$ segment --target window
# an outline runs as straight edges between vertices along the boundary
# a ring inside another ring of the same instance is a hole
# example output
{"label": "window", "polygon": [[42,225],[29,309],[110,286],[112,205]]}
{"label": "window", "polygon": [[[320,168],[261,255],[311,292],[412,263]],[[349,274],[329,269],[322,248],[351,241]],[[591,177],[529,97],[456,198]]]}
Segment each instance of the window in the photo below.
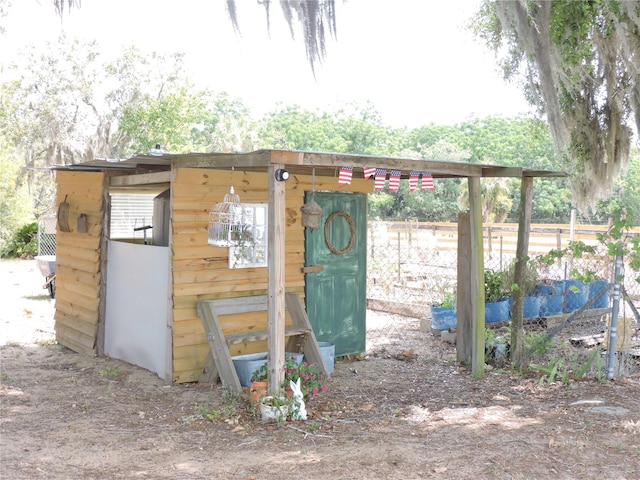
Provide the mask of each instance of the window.
{"label": "window", "polygon": [[267,267],[268,208],[268,204],[241,204],[247,223],[245,230],[243,232],[240,244],[229,248],[229,269],[256,267]]}

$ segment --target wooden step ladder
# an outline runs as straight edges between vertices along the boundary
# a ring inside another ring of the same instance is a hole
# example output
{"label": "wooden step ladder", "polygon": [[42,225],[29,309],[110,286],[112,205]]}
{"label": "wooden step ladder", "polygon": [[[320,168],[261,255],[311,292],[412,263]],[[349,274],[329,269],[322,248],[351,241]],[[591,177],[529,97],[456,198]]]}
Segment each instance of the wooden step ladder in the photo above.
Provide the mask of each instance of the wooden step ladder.
{"label": "wooden step ladder", "polygon": [[[241,393],[242,388],[230,355],[229,346],[235,344],[264,340],[268,339],[268,330],[262,330],[224,335],[219,322],[219,316],[252,312],[267,311],[267,295],[254,296],[202,301],[197,303],[197,311],[202,321],[207,337],[210,349],[203,372],[199,379],[199,383],[214,383],[220,377],[223,387],[236,396]],[[316,338],[300,297],[296,294],[289,293],[285,295],[285,303],[292,321],[292,326],[285,327],[286,345],[288,351],[298,351],[305,354],[306,359],[309,363],[318,365],[320,371],[324,374],[329,374]]]}

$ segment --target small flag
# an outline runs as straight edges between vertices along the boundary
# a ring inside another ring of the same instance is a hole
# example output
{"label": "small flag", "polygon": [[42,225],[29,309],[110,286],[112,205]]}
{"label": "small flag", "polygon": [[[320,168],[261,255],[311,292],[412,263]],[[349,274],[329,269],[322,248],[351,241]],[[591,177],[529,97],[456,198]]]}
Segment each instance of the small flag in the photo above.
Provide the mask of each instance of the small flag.
{"label": "small flag", "polygon": [[433,181],[433,178],[430,172],[423,172],[422,175],[422,191],[424,191],[427,189],[434,191],[435,189]]}
{"label": "small flag", "polygon": [[375,178],[374,191],[378,191],[384,188],[386,179],[386,169],[377,168],[375,172]]}
{"label": "small flag", "polygon": [[411,171],[410,174],[409,182],[410,192],[414,192],[416,190],[420,174],[418,171]]}
{"label": "small flag", "polygon": [[376,171],[376,168],[374,167],[364,167],[364,178],[367,179],[375,175]]}
{"label": "small flag", "polygon": [[346,167],[342,166],[339,173],[338,184],[340,185],[347,184],[351,184],[352,177],[353,171],[353,167]]}
{"label": "small flag", "polygon": [[392,170],[390,171],[389,180],[389,190],[392,191],[397,190],[399,186],[400,177],[401,175],[401,171],[399,170]]}

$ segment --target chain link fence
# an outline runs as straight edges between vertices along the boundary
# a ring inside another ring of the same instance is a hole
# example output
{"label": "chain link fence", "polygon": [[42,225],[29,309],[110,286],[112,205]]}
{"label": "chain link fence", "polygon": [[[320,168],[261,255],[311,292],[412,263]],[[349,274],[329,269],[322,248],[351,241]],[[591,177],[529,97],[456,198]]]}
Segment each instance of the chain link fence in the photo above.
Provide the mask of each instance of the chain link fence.
{"label": "chain link fence", "polygon": [[[393,341],[402,343],[403,336],[411,335],[413,330],[429,325],[431,305],[455,298],[457,283],[457,227],[454,223],[438,226],[413,222],[396,223],[392,222],[373,221],[369,223],[368,239],[367,296],[369,309],[394,314],[386,321],[380,315],[375,315],[375,322],[369,322],[367,330],[367,349]],[[612,294],[613,262],[605,246],[599,243],[595,235],[588,232],[578,235],[568,227],[555,230],[572,233],[563,235],[545,230],[537,236],[532,228],[529,253],[531,260],[526,270],[533,284],[528,292],[537,304],[537,310],[527,318],[527,308],[525,305],[525,324],[528,331],[542,335],[559,326],[562,337],[577,344],[586,346],[606,342]],[[502,276],[502,289],[508,291],[515,255],[515,238],[518,228],[511,225],[509,234],[495,227],[484,227],[484,268]],[[626,267],[623,273],[623,299],[620,303],[621,333],[624,338],[624,347],[633,354],[637,348],[640,356],[640,340],[635,309],[640,298],[640,285],[635,279],[637,273]],[[569,248],[577,238],[582,247],[577,250]],[[402,315],[407,319],[399,322],[396,315]]]}

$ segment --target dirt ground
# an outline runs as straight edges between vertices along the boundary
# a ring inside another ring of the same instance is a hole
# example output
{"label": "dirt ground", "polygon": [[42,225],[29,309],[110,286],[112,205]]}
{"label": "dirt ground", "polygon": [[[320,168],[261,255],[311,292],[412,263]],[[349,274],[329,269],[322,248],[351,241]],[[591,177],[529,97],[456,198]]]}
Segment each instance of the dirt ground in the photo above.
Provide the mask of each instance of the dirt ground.
{"label": "dirt ground", "polygon": [[[244,399],[225,398],[220,386],[166,385],[152,373],[117,360],[82,356],[54,343],[53,303],[42,288],[43,279],[32,261],[1,261],[0,266],[0,349],[1,371],[0,400],[0,478],[5,479],[277,479],[286,478],[375,479],[640,479],[640,378],[636,375],[610,382],[584,381],[541,385],[538,378],[493,369],[480,380],[473,379],[466,368],[456,366],[454,347],[427,333],[420,332],[412,321],[410,340],[374,349],[360,360],[339,360],[328,383],[329,390],[307,406],[311,418],[283,425],[263,424]],[[399,354],[412,349],[416,356]]]}

